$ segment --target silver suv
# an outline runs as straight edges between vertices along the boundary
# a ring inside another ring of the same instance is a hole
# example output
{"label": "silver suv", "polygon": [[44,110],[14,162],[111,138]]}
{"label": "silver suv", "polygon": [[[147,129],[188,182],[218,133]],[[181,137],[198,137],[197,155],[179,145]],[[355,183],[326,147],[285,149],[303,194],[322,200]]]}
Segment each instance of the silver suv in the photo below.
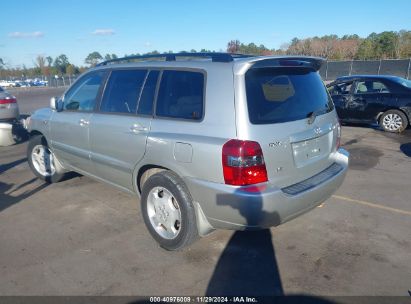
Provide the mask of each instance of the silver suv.
{"label": "silver suv", "polygon": [[217,228],[238,230],[259,229],[279,225],[313,208],[330,197],[343,181],[348,167],[348,153],[340,147],[340,125],[331,99],[318,73],[323,62],[321,58],[303,57],[260,57],[220,53],[158,54],[154,57],[165,57],[165,61],[150,56],[121,58],[105,62],[85,73],[58,99],[52,98],[50,108],[37,110],[31,117],[29,127],[31,138],[28,148],[28,161],[35,175],[49,183],[62,180],[66,172],[73,171],[89,176],[140,197],[143,218],[150,233],[161,246],[169,250],[180,249]]}

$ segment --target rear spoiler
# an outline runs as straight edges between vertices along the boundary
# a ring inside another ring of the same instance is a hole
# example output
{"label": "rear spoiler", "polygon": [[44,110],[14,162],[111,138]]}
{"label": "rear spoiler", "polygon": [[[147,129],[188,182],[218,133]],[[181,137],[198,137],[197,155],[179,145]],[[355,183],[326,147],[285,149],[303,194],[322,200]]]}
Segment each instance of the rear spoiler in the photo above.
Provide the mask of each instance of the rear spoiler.
{"label": "rear spoiler", "polygon": [[255,61],[252,65],[251,69],[267,68],[290,67],[301,67],[310,68],[316,71],[318,71],[321,67],[326,61],[324,58],[316,57],[295,57],[289,56],[291,57],[283,57],[269,58]]}

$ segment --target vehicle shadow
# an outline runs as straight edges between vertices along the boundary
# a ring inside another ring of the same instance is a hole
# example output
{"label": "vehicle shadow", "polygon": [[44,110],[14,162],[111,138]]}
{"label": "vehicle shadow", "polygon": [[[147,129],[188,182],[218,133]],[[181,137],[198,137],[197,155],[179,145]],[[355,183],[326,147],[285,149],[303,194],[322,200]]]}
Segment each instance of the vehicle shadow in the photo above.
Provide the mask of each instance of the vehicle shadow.
{"label": "vehicle shadow", "polygon": [[271,236],[270,230],[265,229],[260,231],[237,231],[234,233],[220,257],[209,283],[206,294],[208,296],[234,295],[263,296],[284,295],[284,294]]}
{"label": "vehicle shadow", "polygon": [[0,167],[0,174],[4,173],[6,171],[23,163],[27,161],[27,158],[21,158],[23,159],[16,160],[12,162],[5,164],[1,164]]}
{"label": "vehicle shadow", "polygon": [[[270,229],[257,230],[238,231],[234,232],[221,255],[217,263],[212,276],[210,279],[206,292],[206,296],[247,296],[258,297],[258,303],[271,303],[283,300],[288,303],[334,303],[330,301],[319,297],[303,295],[304,294],[285,295],[277,261],[271,233]],[[241,201],[233,199],[233,195],[217,195],[217,206],[228,206],[238,211],[240,215],[244,218],[246,225],[255,226],[261,224],[265,226],[275,226],[280,224],[281,220],[279,214],[275,212],[267,212],[263,210],[263,199],[260,192],[254,188],[251,192],[241,193],[242,196],[247,196],[251,199]]]}
{"label": "vehicle shadow", "polygon": [[408,143],[407,143],[400,145],[400,149],[406,156],[411,157],[411,142],[410,142]]}
{"label": "vehicle shadow", "polygon": [[[230,295],[238,295],[261,296],[284,295],[270,230],[266,229],[254,231],[235,231],[220,257],[213,274],[209,282],[206,294],[207,296]],[[245,195],[250,197],[250,201],[244,201],[233,200],[233,195],[217,194],[217,205],[223,207],[228,206],[238,211],[240,216],[244,218],[246,225],[250,226],[254,226],[268,218],[279,225],[280,221],[278,214],[267,214],[263,209],[263,203],[262,198],[259,192],[254,192],[246,193],[242,192],[237,194],[244,196]]]}
{"label": "vehicle shadow", "polygon": [[0,181],[0,212],[10,207],[31,196],[47,187],[49,185],[46,183],[41,184],[31,190],[26,191],[19,195],[14,196],[10,194],[12,194],[26,186],[27,186],[35,182],[38,179],[34,178],[19,186],[11,191],[14,185],[5,183]]}

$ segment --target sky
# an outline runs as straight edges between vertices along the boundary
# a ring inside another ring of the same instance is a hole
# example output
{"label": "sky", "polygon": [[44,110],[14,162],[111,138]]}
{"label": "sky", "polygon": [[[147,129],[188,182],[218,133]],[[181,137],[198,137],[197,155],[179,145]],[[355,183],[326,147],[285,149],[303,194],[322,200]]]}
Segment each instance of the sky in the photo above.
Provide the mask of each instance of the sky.
{"label": "sky", "polygon": [[411,0],[347,0],[341,1],[305,0],[272,1],[256,0],[216,0],[152,0],[80,0],[59,1],[55,0],[24,0],[14,1],[0,0],[0,57],[9,67],[33,66],[37,55],[50,56],[55,57],[64,53],[74,65],[85,65],[84,60],[89,53],[97,51],[103,55],[114,53],[120,56],[133,53],[143,53],[155,50],[162,52],[187,50],[203,48],[218,51],[225,51],[228,40],[237,39],[244,43],[264,44],[268,48],[279,48],[294,37],[303,38],[333,34],[341,36],[345,34],[357,34],[363,38],[373,32],[411,30]]}

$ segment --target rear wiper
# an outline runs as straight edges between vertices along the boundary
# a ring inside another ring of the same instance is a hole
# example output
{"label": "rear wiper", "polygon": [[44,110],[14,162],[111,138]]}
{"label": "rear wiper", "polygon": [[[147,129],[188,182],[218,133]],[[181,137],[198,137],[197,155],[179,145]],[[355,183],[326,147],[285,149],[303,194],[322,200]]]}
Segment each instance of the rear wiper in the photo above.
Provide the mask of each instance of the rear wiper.
{"label": "rear wiper", "polygon": [[308,120],[308,124],[310,124],[314,123],[315,120],[317,116],[322,114],[326,111],[322,110],[316,110],[318,111],[313,111],[308,113],[307,116]]}

